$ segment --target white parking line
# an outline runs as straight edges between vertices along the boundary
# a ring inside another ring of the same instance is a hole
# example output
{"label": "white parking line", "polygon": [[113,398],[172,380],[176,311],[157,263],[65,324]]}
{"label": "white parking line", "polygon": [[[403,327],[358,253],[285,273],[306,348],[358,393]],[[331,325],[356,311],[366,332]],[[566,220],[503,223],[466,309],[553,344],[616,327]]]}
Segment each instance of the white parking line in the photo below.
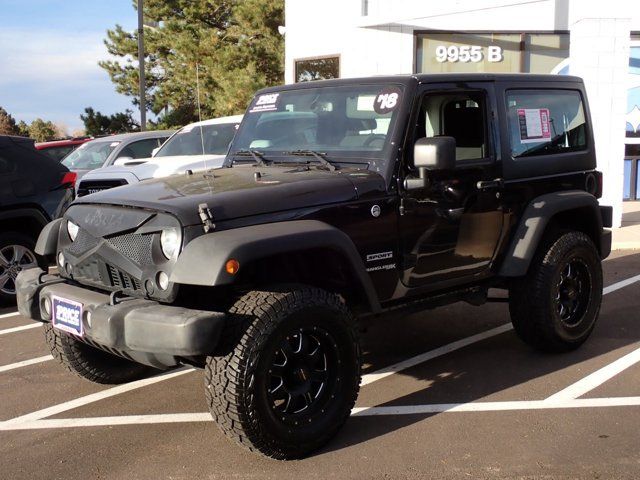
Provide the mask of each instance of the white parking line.
{"label": "white parking line", "polygon": [[549,397],[544,401],[551,402],[555,402],[565,400],[576,399],[584,395],[640,361],[640,347],[630,353],[609,364],[584,378]]}
{"label": "white parking line", "polygon": [[5,430],[12,425],[30,421],[38,420],[86,405],[95,402],[156,383],[189,373],[195,370],[193,367],[182,367],[182,368],[148,378],[117,386],[92,394],[88,395],[66,402],[43,409],[2,422],[0,422],[0,430]]}
{"label": "white parking line", "polygon": [[45,356],[39,357],[19,362],[2,366],[0,366],[0,373],[22,367],[40,363],[54,359],[50,354]]}
{"label": "white parking line", "polygon": [[31,324],[16,327],[8,328],[9,329],[0,330],[0,335],[8,334],[23,331],[32,329],[40,327],[44,324],[41,323],[29,323]]}
{"label": "white parking line", "polygon": [[603,295],[606,295],[620,289],[640,281],[640,274],[635,276],[627,279],[613,284],[603,289]]}
{"label": "white parking line", "polygon": [[[439,413],[457,413],[532,410],[567,409],[640,406],[640,397],[630,397],[599,398],[589,399],[575,399],[550,402],[546,400],[530,401],[515,401],[477,402],[454,404],[438,404],[403,406],[363,407],[357,407],[352,410],[351,416],[356,417],[376,416],[421,415]],[[214,418],[207,412],[197,413],[157,414],[57,419],[43,419],[27,421],[16,424],[0,424],[0,430],[24,430],[129,425],[179,423],[212,422]]]}
{"label": "white parking line", "polygon": [[2,314],[0,316],[0,319],[5,318],[16,316],[20,315],[19,312],[14,312],[10,313]]}
{"label": "white parking line", "polygon": [[44,324],[40,323],[32,323],[27,325],[1,330],[0,331],[0,335],[8,334],[22,331],[37,328],[42,326]]}
{"label": "white parking line", "polygon": [[363,375],[361,385],[367,385],[417,365],[460,349],[472,344],[495,336],[513,329],[512,324],[509,323],[451,343],[400,362],[376,371],[372,373]]}

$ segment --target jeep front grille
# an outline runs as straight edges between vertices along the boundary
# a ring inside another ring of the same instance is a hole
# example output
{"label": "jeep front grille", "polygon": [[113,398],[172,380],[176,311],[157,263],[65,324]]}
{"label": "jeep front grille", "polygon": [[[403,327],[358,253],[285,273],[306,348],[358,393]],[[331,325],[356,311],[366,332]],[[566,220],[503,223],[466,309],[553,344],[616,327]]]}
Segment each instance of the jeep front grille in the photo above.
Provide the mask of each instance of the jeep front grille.
{"label": "jeep front grille", "polygon": [[107,239],[110,245],[111,245],[120,252],[127,258],[131,260],[138,265],[143,266],[150,265],[153,263],[152,254],[152,247],[153,235],[129,234],[118,236]]}

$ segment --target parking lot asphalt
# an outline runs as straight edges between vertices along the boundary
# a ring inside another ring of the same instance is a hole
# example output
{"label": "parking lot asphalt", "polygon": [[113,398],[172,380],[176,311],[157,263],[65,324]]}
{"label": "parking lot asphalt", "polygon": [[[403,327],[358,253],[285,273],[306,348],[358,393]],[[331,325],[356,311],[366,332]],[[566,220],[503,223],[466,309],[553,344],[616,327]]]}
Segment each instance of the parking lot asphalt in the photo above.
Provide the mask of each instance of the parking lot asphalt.
{"label": "parking lot asphalt", "polygon": [[408,316],[377,319],[369,323],[362,337],[364,354],[363,383],[354,414],[331,444],[305,460],[287,462],[265,459],[242,449],[225,438],[208,416],[204,399],[202,371],[186,369],[119,387],[94,385],[70,374],[49,357],[40,326],[14,314],[16,308],[0,309],[0,477],[6,479],[83,479],[372,478],[397,479],[430,478],[635,479],[640,477],[640,252],[618,251],[604,263],[605,293],[600,319],[590,340],[578,351],[556,355],[535,352],[519,341],[510,326],[507,304],[491,303],[478,307],[460,303]]}

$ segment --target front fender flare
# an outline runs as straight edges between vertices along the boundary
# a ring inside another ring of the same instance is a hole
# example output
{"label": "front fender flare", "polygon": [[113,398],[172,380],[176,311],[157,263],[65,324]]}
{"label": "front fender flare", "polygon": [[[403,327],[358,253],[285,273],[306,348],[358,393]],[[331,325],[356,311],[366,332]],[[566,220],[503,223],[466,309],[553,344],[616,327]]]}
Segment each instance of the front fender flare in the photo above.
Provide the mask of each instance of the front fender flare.
{"label": "front fender flare", "polygon": [[188,243],[180,255],[170,277],[171,283],[214,286],[234,283],[235,277],[226,272],[225,265],[228,259],[236,259],[241,265],[276,254],[320,248],[332,249],[344,255],[351,267],[353,273],[360,284],[373,312],[379,312],[381,307],[372,282],[364,267],[362,260],[354,244],[346,234],[333,226],[314,220],[291,221],[256,225],[215,232],[201,236]]}

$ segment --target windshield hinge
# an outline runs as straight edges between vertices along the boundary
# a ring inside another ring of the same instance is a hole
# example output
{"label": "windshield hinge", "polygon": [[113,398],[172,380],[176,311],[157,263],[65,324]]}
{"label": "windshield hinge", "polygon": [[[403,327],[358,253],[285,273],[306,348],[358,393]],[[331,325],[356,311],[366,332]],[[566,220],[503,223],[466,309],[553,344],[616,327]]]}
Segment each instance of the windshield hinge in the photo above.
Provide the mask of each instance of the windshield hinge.
{"label": "windshield hinge", "polygon": [[207,233],[211,230],[215,229],[215,225],[213,222],[213,216],[209,208],[207,203],[203,203],[198,205],[198,213],[204,228],[204,232]]}

